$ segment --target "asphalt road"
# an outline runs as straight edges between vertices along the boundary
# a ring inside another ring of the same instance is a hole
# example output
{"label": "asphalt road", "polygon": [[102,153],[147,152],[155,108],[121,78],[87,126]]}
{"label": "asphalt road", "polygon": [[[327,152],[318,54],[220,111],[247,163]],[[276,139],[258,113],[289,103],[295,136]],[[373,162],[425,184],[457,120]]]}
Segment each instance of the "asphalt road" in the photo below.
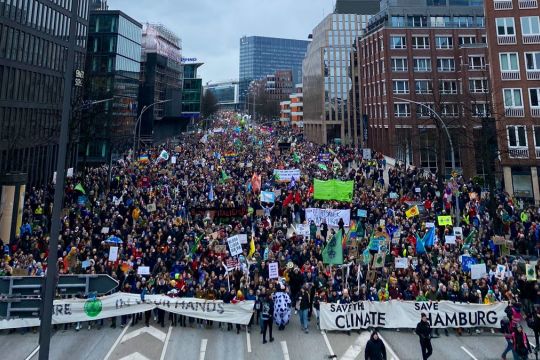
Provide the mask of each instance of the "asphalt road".
{"label": "asphalt road", "polygon": [[[192,360],[291,360],[302,359],[317,360],[328,359],[330,355],[336,355],[338,359],[349,360],[364,359],[364,347],[369,338],[369,331],[353,332],[349,335],[345,333],[331,332],[327,334],[317,330],[313,320],[310,324],[310,331],[308,335],[301,331],[297,315],[292,317],[291,322],[283,332],[274,327],[274,341],[262,345],[262,336],[258,325],[253,325],[249,334],[243,327],[238,335],[235,328],[228,332],[225,326],[220,330],[215,322],[213,328],[202,328],[194,324],[193,328],[172,327],[168,325],[162,328],[151,320],[151,326],[147,327],[140,323],[135,326],[113,329],[106,327],[100,329],[83,327],[78,333],[72,328],[65,331],[59,329],[53,333],[51,345],[51,360],[174,360],[181,359]],[[479,334],[457,336],[453,330],[447,337],[441,331],[441,337],[432,340],[434,351],[432,360],[470,360],[499,359],[505,345],[502,335],[486,331]],[[403,329],[399,332],[392,330],[385,330],[380,333],[387,345],[388,359],[403,360],[421,360],[420,348],[417,336],[410,330]],[[9,335],[4,331],[0,336],[0,359],[19,360],[37,360],[37,354],[30,356],[36,348],[38,341],[38,335],[31,332],[23,335],[18,331]],[[507,358],[512,358],[510,353]]]}

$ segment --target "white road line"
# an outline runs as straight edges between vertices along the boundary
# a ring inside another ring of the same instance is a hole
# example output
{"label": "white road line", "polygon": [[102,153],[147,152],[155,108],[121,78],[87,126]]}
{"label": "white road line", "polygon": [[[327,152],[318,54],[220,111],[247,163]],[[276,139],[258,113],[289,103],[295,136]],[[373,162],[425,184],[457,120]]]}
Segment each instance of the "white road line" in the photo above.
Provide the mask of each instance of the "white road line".
{"label": "white road line", "polygon": [[115,342],[109,351],[104,358],[104,360],[108,360],[109,358],[124,336],[131,324],[131,320],[130,320]]}
{"label": "white road line", "polygon": [[330,353],[330,357],[336,357],[336,356],[331,346],[325,331],[321,331],[321,333],[323,337],[327,347]]}
{"label": "white road line", "polygon": [[281,346],[284,357],[284,360],[290,360],[288,349],[286,341],[281,341]]}
{"label": "white road line", "polygon": [[461,346],[461,349],[466,353],[474,360],[478,360],[472,353],[463,346]]}
{"label": "white road line", "polygon": [[388,342],[384,339],[380,332],[378,334],[380,339],[382,340],[385,345],[386,349],[390,354],[391,355],[391,359],[396,360],[400,360],[396,353],[393,350],[390,346]]}
{"label": "white road line", "polygon": [[208,340],[206,339],[202,339],[201,342],[200,349],[200,353],[199,360],[204,360],[205,358],[206,351],[207,345]]}
{"label": "white road line", "polygon": [[135,338],[144,333],[148,334],[152,336],[162,342],[164,342],[166,338],[166,333],[152,326],[148,326],[150,327],[143,327],[133,331],[127,334],[122,338],[121,343],[123,343]]}
{"label": "white road line", "polygon": [[33,358],[38,352],[40,348],[39,344],[26,358],[25,360],[29,360]]}
{"label": "white road line", "polygon": [[363,331],[357,338],[353,344],[347,350],[342,356],[340,359],[343,360],[355,360],[365,347],[371,336],[370,332],[366,331]]}
{"label": "white road line", "polygon": [[251,353],[252,351],[250,336],[250,334],[246,326],[246,333],[247,349],[248,353]]}
{"label": "white road line", "polygon": [[165,340],[164,345],[160,358],[160,360],[164,360],[166,353],[168,345],[172,330],[172,326],[169,326],[169,327]]}

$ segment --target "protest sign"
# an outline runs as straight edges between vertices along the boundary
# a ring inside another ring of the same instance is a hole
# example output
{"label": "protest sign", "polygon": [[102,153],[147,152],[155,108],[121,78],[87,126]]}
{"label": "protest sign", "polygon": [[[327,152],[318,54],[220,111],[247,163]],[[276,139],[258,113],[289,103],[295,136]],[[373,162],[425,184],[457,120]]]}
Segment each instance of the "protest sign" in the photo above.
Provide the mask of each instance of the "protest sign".
{"label": "protest sign", "polygon": [[498,264],[496,268],[495,277],[498,279],[503,280],[505,277],[506,270],[506,266],[504,265]]}
{"label": "protest sign", "polygon": [[236,256],[242,253],[242,248],[239,236],[235,235],[227,239],[227,242],[229,247],[229,251],[231,255],[232,256]]}
{"label": "protest sign", "polygon": [[426,228],[431,228],[435,227],[435,223],[431,222],[426,222],[425,225]]}
{"label": "protest sign", "polygon": [[275,196],[274,192],[266,191],[262,191],[260,195],[260,200],[261,202],[270,203],[274,203],[275,201]]}
{"label": "protest sign", "polygon": [[395,258],[395,268],[398,269],[406,269],[408,266],[408,258],[404,257],[405,258]]}
{"label": "protest sign", "polygon": [[157,208],[155,203],[151,203],[146,206],[147,211],[150,212],[154,212],[158,209]]}
{"label": "protest sign", "polygon": [[371,160],[371,149],[369,148],[363,148],[362,151],[362,156],[363,160]]}
{"label": "protest sign", "polygon": [[462,227],[453,227],[453,233],[456,237],[456,239],[462,239],[463,237],[463,231]]}
{"label": "protest sign", "polygon": [[438,222],[439,226],[445,226],[449,225],[450,227],[453,223],[452,222],[452,217],[450,216],[438,216]]}
{"label": "protest sign", "polygon": [[506,241],[506,239],[502,236],[493,236],[493,243],[496,245],[504,245]]}
{"label": "protest sign", "polygon": [[390,192],[389,196],[391,200],[392,199],[398,199],[399,197],[399,195],[395,192]]}
{"label": "protest sign", "polygon": [[421,188],[417,187],[415,189],[415,193],[420,193],[421,192]]}
{"label": "protest sign", "polygon": [[72,178],[74,175],[74,168],[68,168],[66,176],[68,178]]}
{"label": "protest sign", "polygon": [[297,225],[296,226],[296,231],[297,235],[301,235],[305,237],[309,237],[310,235],[310,230],[309,225],[305,224],[299,224]]}
{"label": "protest sign", "polygon": [[456,244],[456,236],[454,235],[445,235],[445,244]]}
{"label": "protest sign", "polygon": [[526,277],[527,281],[535,281],[537,280],[537,276],[536,269],[535,265],[530,264],[526,264]]}
{"label": "protest sign", "polygon": [[502,302],[488,305],[456,303],[448,301],[433,302],[393,301],[379,302],[364,301],[347,304],[327,303],[320,303],[320,326],[322,330],[352,330],[364,328],[415,328],[422,313],[426,313],[432,328],[466,328],[475,327],[496,328],[500,326],[500,322],[506,315],[504,311],[508,303]]}
{"label": "protest sign", "polygon": [[351,202],[354,190],[354,181],[350,181],[330,180],[327,181],[315,179],[314,182],[314,191],[313,198],[317,200],[335,200],[345,202]]}
{"label": "protest sign", "polygon": [[274,279],[279,277],[278,264],[277,262],[273,262],[268,264],[269,278],[270,279]]}
{"label": "protest sign", "polygon": [[483,278],[486,274],[487,276],[486,265],[484,264],[475,264],[470,266],[471,272],[471,278],[474,280]]}
{"label": "protest sign", "polygon": [[274,169],[273,173],[275,177],[276,175],[279,182],[290,182],[293,177],[296,180],[300,179],[301,173],[299,169],[288,169],[282,170],[278,169]]}
{"label": "protest sign", "polygon": [[110,247],[109,252],[108,260],[113,262],[117,260],[118,256],[118,247]]}
{"label": "protest sign", "polygon": [[150,275],[150,268],[147,266],[139,266],[137,269],[137,274],[142,275]]}
{"label": "protest sign", "polygon": [[172,164],[176,164],[177,162],[177,158],[176,156],[172,156],[171,158],[171,162]]}
{"label": "protest sign", "polygon": [[82,262],[81,265],[82,268],[85,269],[89,267],[90,267],[90,261],[88,260],[86,260]]}
{"label": "protest sign", "polygon": [[236,235],[239,237],[240,244],[247,244],[248,242],[247,234],[240,234]]}
{"label": "protest sign", "polygon": [[350,209],[345,210],[337,209],[308,208],[305,211],[306,220],[309,224],[313,220],[318,227],[325,220],[328,226],[333,227],[338,227],[338,223],[340,219],[343,219],[345,228],[350,225]]}
{"label": "protest sign", "polygon": [[357,216],[359,217],[366,218],[367,216],[367,210],[362,209],[358,209],[357,212]]}

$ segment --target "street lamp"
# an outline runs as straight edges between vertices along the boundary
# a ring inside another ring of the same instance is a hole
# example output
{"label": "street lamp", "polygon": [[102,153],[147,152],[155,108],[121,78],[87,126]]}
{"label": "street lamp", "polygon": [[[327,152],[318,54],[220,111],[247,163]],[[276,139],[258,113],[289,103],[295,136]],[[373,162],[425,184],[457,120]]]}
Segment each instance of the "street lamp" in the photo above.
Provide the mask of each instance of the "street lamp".
{"label": "street lamp", "polygon": [[[135,156],[136,150],[136,143],[137,141],[137,146],[140,139],[140,127],[139,125],[143,115],[147,110],[154,106],[158,104],[164,103],[172,101],[172,99],[167,99],[169,100],[161,100],[153,103],[147,106],[146,105],[143,107],[141,112],[135,124],[134,130],[133,147],[133,156]],[[138,129],[138,135],[137,132],[137,127]]]}
{"label": "street lamp", "polygon": [[[445,123],[442,119],[440,115],[433,109],[426,105],[420,102],[415,101],[408,99],[397,97],[392,97],[395,99],[406,102],[415,104],[421,106],[426,109],[433,114],[436,119],[440,122],[446,133],[450,147],[451,152],[451,156],[452,170],[455,170],[456,168],[455,156],[453,144],[448,128]],[[456,196],[456,215],[455,213],[457,227],[459,225],[459,217],[460,212],[459,205],[459,198],[460,197]],[[440,170],[443,171],[443,169]]]}

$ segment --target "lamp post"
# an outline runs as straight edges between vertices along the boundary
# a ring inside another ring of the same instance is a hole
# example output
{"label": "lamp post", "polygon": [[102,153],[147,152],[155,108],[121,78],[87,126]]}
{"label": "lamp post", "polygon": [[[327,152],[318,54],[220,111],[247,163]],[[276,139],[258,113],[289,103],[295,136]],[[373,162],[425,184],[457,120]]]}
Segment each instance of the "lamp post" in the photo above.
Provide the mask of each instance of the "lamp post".
{"label": "lamp post", "polygon": [[[452,170],[455,170],[456,168],[455,156],[453,144],[448,128],[445,123],[442,119],[440,115],[433,109],[426,105],[420,102],[415,101],[408,99],[397,97],[393,97],[394,99],[411,103],[421,106],[426,109],[433,114],[435,118],[439,121],[441,125],[444,129],[447,136],[450,147],[451,154],[451,158]],[[459,198],[459,193],[456,197],[456,215],[455,213],[456,221],[456,225],[459,226],[460,219]]]}
{"label": "lamp post", "polygon": [[161,100],[153,103],[147,106],[145,105],[142,109],[141,113],[139,115],[135,124],[134,130],[133,145],[133,155],[135,158],[136,148],[136,144],[138,148],[138,143],[140,140],[140,122],[144,113],[149,109],[158,104],[164,103],[172,101],[172,99],[167,99],[169,100]]}

